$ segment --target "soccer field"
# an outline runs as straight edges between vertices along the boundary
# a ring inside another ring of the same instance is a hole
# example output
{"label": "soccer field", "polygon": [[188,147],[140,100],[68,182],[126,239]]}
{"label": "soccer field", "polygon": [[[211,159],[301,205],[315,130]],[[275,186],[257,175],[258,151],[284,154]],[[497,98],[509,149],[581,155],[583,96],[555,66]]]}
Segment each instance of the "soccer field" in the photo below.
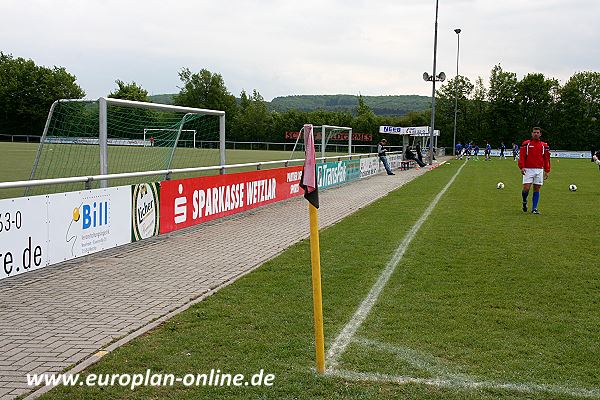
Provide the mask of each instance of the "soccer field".
{"label": "soccer field", "polygon": [[[600,212],[599,168],[584,160],[553,160],[553,170],[542,191],[539,216],[521,212],[520,173],[513,161],[450,161],[320,233],[325,329],[329,374],[322,376],[315,375],[309,247],[307,240],[293,246],[281,255],[159,327],[108,355],[87,371],[95,373],[142,373],[148,369],[179,375],[217,370],[249,374],[262,369],[277,376],[272,387],[144,387],[134,390],[118,387],[58,387],[42,398],[63,398],[280,399],[370,399],[374,398],[433,399],[559,399],[600,398],[600,312],[600,267],[596,261],[600,240],[597,230],[597,217]],[[577,193],[567,190],[570,183],[578,185]],[[390,279],[382,283],[381,276],[388,269]],[[507,186],[502,191],[495,188],[500,180]],[[339,348],[340,335],[347,345]]]}
{"label": "soccer field", "polygon": [[[166,157],[169,149],[156,147],[140,147],[116,146],[109,150],[109,173],[164,169]],[[0,182],[28,180],[39,144],[29,143],[16,143],[0,142]],[[52,159],[52,172],[49,177],[64,177],[61,166],[68,164],[78,166],[77,173],[71,176],[99,175],[99,155],[97,146],[75,145],[47,145],[54,150],[60,150],[61,146],[65,150]],[[219,149],[200,149],[178,148],[173,159],[172,168],[182,168],[219,165]],[[226,156],[227,164],[239,164],[263,161],[284,160],[289,159],[292,151],[238,150],[226,149]],[[163,180],[164,176],[110,181],[110,185],[114,186],[151,180]],[[24,188],[0,190],[0,198],[18,197],[23,195]],[[203,173],[181,174],[174,175],[174,178],[203,175],[214,175],[219,171],[209,171]],[[77,190],[85,188],[83,183],[69,186],[66,190]],[[140,160],[136,168],[130,168],[126,166],[137,164],[125,162],[132,159]],[[231,172],[238,172],[255,169],[255,167],[233,169]],[[293,158],[303,158],[303,151],[296,151]],[[50,162],[48,157],[43,167],[49,168]],[[328,157],[339,153],[327,153]],[[60,187],[54,187],[54,191],[60,191]]]}

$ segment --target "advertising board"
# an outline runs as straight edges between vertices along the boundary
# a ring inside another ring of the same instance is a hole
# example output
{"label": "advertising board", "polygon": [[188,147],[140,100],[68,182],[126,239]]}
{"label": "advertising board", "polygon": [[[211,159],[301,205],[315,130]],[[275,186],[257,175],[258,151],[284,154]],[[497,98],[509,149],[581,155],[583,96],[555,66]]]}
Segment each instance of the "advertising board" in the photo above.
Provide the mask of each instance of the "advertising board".
{"label": "advertising board", "polygon": [[164,233],[205,222],[297,196],[303,193],[299,186],[302,170],[301,166],[249,172],[192,178],[160,182],[160,233]]}

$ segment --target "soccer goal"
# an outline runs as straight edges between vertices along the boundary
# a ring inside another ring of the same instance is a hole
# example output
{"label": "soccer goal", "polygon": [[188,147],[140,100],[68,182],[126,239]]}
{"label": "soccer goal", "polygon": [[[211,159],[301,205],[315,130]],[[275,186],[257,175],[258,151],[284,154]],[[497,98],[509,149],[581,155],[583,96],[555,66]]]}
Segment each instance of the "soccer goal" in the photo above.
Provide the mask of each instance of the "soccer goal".
{"label": "soccer goal", "polygon": [[[321,152],[321,157],[325,157],[328,154],[340,154],[342,153],[350,155],[352,154],[352,127],[345,127],[329,125],[320,125],[312,127],[315,135],[315,150]],[[298,146],[302,147],[304,142],[300,141],[302,135],[298,135],[290,157],[290,159],[293,159],[294,153],[298,150]]]}
{"label": "soccer goal", "polygon": [[[181,135],[185,138],[180,138],[178,145],[181,147],[187,147],[196,148],[196,130],[190,129],[181,129]],[[145,128],[143,138],[145,146],[153,146],[155,141],[154,136],[155,133],[162,133],[167,129],[153,128]],[[171,129],[172,132],[177,132],[177,129]],[[191,142],[189,139],[190,135],[192,138]]]}
{"label": "soccer goal", "polygon": [[[225,165],[225,113],[221,111],[192,108],[108,98],[101,98],[95,101],[85,100],[58,100],[51,106],[29,179],[41,179],[77,176],[102,175],[112,173],[148,171],[214,165]],[[81,183],[47,186],[27,187],[24,195],[58,192],[81,189]],[[219,149],[196,149],[196,140],[219,141]],[[114,186],[120,184],[135,183],[132,181],[111,180],[99,182],[99,187]],[[163,180],[166,176],[150,176],[134,182]]]}

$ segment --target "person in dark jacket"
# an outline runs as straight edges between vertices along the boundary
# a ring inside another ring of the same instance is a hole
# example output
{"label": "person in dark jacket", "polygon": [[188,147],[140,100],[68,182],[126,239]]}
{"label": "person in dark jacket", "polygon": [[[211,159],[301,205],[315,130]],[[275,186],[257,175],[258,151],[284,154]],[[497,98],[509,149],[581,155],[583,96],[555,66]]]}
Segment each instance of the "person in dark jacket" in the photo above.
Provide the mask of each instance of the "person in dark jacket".
{"label": "person in dark jacket", "polygon": [[410,146],[407,146],[405,152],[404,156],[405,160],[412,160],[416,162],[420,167],[424,167],[425,165],[425,163],[421,161],[416,157],[415,153],[412,152]]}

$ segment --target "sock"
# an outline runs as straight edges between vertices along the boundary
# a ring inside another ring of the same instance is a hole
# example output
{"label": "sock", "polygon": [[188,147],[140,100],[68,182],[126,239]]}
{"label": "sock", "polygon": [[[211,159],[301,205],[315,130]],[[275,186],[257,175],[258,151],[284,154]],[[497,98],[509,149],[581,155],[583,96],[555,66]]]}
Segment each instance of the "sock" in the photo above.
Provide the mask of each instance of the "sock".
{"label": "sock", "polygon": [[527,203],[528,191],[522,191],[522,193],[523,203]]}
{"label": "sock", "polygon": [[532,202],[532,207],[533,209],[537,209],[538,201],[539,203],[540,192],[535,192],[533,193]]}

